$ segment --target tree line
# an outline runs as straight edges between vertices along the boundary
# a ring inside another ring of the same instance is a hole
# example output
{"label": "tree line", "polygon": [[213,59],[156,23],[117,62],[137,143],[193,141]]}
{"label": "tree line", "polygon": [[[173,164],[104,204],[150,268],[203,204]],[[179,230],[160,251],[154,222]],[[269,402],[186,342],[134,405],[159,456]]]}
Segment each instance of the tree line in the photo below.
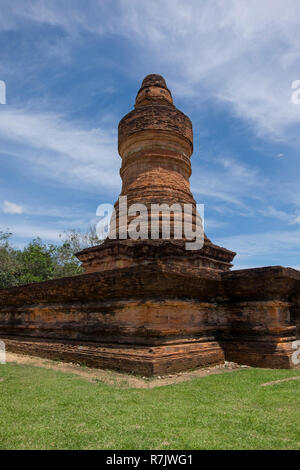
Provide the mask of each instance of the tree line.
{"label": "tree line", "polygon": [[102,242],[97,236],[94,228],[90,227],[86,232],[71,230],[60,236],[62,241],[61,244],[48,244],[44,242],[39,238],[34,239],[21,249],[14,248],[11,243],[11,238],[13,235],[9,230],[3,231],[0,230],[0,288],[6,288],[35,282],[39,282],[64,277],[77,275],[83,272],[80,262],[73,254],[87,247],[96,245]]}

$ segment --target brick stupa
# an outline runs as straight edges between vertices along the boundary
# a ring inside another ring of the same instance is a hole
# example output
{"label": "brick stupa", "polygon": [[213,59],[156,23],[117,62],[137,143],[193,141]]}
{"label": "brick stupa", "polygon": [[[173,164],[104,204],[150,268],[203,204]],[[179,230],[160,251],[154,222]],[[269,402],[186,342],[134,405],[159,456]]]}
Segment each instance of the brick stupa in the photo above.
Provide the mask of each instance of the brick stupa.
{"label": "brick stupa", "polygon": [[[82,275],[0,290],[0,337],[10,351],[147,375],[162,374],[222,363],[224,359],[258,367],[283,368],[296,367],[294,344],[300,333],[300,271],[279,266],[230,271],[235,253],[215,245],[205,235],[203,248],[190,251],[185,250],[186,239],[176,239],[172,230],[169,239],[123,239],[119,234],[128,228],[119,223],[116,240],[107,239],[101,245],[81,251],[77,256],[82,261],[85,271]],[[190,158],[193,150],[192,124],[189,118],[174,106],[172,97],[163,78],[158,75],[149,75],[144,80],[136,98],[135,109],[125,116],[119,124],[119,152],[122,159],[121,176],[123,184],[121,195],[127,197],[128,205],[142,203],[149,207],[152,203],[164,204],[195,204],[189,185],[191,170]],[[119,205],[117,200],[115,221],[120,221]]]}

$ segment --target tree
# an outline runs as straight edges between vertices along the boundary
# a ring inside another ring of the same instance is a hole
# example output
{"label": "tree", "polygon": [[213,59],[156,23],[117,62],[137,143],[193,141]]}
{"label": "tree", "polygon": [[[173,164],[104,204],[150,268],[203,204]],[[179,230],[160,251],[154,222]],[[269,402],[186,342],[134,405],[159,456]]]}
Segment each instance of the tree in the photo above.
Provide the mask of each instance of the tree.
{"label": "tree", "polygon": [[101,244],[104,240],[99,239],[97,235],[96,230],[94,226],[89,226],[86,232],[82,232],[79,230],[72,229],[68,231],[64,232],[64,235],[60,235],[63,241],[68,245],[70,249],[73,254],[82,250],[86,248]]}
{"label": "tree", "polygon": [[33,239],[30,243],[21,250],[14,249],[10,244],[10,238],[12,235],[9,231],[4,232],[0,231],[0,288],[4,288],[9,287],[58,278],[77,275],[84,272],[79,261],[74,254],[83,249],[101,243],[97,236],[94,228],[90,227],[86,232],[71,230],[61,235],[62,245],[47,244],[42,242],[40,238]]}
{"label": "tree", "polygon": [[21,268],[20,261],[18,257],[18,252],[11,247],[9,243],[9,240],[13,233],[6,231],[5,232],[0,230],[0,288],[10,287],[13,286],[18,285],[18,276],[20,272]]}
{"label": "tree", "polygon": [[73,229],[66,232],[61,236],[63,242],[61,246],[57,246],[55,254],[56,262],[54,273],[54,277],[64,277],[79,274],[83,272],[80,261],[76,257],[74,254],[86,248],[100,244],[103,240],[98,239],[96,229],[91,225],[85,233],[78,230]]}
{"label": "tree", "polygon": [[55,247],[54,245],[45,245],[40,238],[36,238],[29,243],[19,254],[19,258],[21,263],[21,272],[19,278],[19,284],[24,284],[48,280],[53,278],[55,263],[54,257]]}

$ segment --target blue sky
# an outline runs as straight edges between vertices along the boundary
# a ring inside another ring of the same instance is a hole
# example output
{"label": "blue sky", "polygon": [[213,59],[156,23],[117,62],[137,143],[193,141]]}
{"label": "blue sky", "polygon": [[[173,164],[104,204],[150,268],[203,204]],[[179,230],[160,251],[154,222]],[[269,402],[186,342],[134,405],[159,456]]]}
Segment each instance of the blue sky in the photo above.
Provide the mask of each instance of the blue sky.
{"label": "blue sky", "polygon": [[150,73],[163,74],[172,93],[176,105],[193,120],[195,144],[192,165],[191,187],[197,202],[205,204],[205,226],[207,234],[212,241],[237,252],[235,268],[271,265],[283,265],[300,268],[300,106],[292,103],[292,81],[300,79],[300,21],[298,0],[225,0],[90,0],[14,1],[0,0],[0,79],[6,82],[8,103],[0,106],[0,229],[9,228],[14,234],[13,243],[19,247],[37,235],[49,242],[58,242],[60,233],[72,228],[84,230],[95,221],[96,208],[100,203],[115,202],[121,187],[119,174],[120,160],[117,150],[117,125],[122,116],[132,108],[137,91],[144,76]]}

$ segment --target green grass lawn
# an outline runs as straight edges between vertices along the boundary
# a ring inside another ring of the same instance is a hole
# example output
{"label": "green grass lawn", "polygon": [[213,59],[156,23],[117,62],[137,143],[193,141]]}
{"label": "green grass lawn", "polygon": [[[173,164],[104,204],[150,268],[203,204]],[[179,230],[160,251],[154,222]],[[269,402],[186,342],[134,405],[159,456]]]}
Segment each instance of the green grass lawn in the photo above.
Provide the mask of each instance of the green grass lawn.
{"label": "green grass lawn", "polygon": [[300,379],[261,388],[262,383],[300,374],[300,371],[247,369],[201,378],[178,384],[150,389],[122,389],[100,383],[90,383],[77,376],[26,365],[9,364],[0,365],[0,375],[3,379],[0,383],[0,449],[7,449],[288,449],[300,449]]}

